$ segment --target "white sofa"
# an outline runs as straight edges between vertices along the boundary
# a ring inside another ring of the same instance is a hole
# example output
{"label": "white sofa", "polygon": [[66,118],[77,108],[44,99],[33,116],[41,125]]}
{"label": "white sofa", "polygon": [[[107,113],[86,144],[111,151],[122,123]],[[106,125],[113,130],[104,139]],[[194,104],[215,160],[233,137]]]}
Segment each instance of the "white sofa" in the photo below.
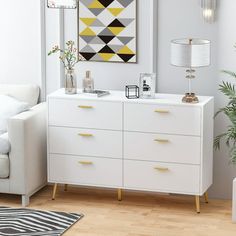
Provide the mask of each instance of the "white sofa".
{"label": "white sofa", "polygon": [[6,94],[14,97],[21,101],[26,102],[32,107],[27,111],[10,118],[8,122],[8,132],[11,149],[9,154],[10,166],[10,174],[8,178],[4,179],[0,179],[0,193],[17,194],[22,196],[22,205],[26,207],[29,203],[29,198],[36,192],[45,185],[47,181],[46,170],[46,103],[37,104],[39,99],[39,87],[30,85],[0,85],[0,94]]}

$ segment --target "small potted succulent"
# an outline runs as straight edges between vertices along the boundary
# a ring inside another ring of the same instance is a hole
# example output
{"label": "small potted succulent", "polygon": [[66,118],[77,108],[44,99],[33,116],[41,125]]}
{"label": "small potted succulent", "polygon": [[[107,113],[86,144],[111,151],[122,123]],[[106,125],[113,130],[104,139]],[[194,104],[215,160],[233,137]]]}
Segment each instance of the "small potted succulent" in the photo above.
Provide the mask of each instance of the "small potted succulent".
{"label": "small potted succulent", "polygon": [[77,55],[77,49],[75,46],[75,42],[70,40],[66,42],[66,48],[64,49],[60,49],[59,46],[54,46],[50,52],[48,53],[48,57],[49,56],[56,53],[60,53],[59,59],[60,59],[64,66],[65,70],[65,93],[68,94],[76,94],[77,92],[77,79],[74,70],[75,65],[79,62]]}
{"label": "small potted succulent", "polygon": [[[228,97],[228,102],[226,106],[222,108],[217,112],[215,116],[216,116],[221,113],[222,113],[229,118],[230,123],[227,128],[227,130],[223,133],[214,138],[214,145],[215,149],[220,149],[221,140],[224,139],[227,146],[229,147],[230,151],[230,159],[233,164],[236,164],[236,91],[235,84],[229,82],[225,82],[223,81],[219,89],[224,95]],[[236,80],[236,73],[231,71],[224,70],[222,72],[231,77]],[[236,44],[234,47],[236,48]]]}

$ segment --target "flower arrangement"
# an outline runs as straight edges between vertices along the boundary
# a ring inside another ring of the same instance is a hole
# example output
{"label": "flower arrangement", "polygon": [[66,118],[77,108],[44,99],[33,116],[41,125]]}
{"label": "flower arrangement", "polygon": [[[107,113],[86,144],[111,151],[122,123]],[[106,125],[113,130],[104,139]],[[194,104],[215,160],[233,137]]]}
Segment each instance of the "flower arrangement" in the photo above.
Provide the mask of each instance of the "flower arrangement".
{"label": "flower arrangement", "polygon": [[48,53],[48,57],[49,56],[56,53],[60,52],[60,54],[59,58],[63,64],[66,70],[73,70],[75,65],[79,62],[78,61],[82,59],[81,57],[77,58],[77,49],[75,46],[75,42],[71,40],[70,40],[66,42],[66,48],[62,50],[62,49],[59,48],[59,46],[54,46],[50,52]]}

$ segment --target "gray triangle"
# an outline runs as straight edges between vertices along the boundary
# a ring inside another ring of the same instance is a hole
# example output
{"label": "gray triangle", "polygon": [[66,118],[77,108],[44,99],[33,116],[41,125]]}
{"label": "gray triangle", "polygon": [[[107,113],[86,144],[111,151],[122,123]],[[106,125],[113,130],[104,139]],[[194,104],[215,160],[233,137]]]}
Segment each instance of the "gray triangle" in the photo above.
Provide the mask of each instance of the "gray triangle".
{"label": "gray triangle", "polygon": [[94,37],[94,38],[91,42],[90,40],[90,44],[104,44],[104,42],[98,37]]}
{"label": "gray triangle", "polygon": [[131,4],[134,0],[117,0],[120,4],[126,8],[127,6]]}
{"label": "gray triangle", "polygon": [[106,8],[87,8],[96,16],[97,16]]}
{"label": "gray triangle", "polygon": [[97,54],[93,56],[90,60],[91,62],[91,60],[94,61],[104,61],[103,58],[102,58]]}
{"label": "gray triangle", "polygon": [[79,2],[83,3],[87,8],[94,0],[80,0]]}
{"label": "gray triangle", "polygon": [[93,48],[92,48],[88,45],[81,50],[79,51],[81,52],[90,53],[94,53],[95,52]]}
{"label": "gray triangle", "polygon": [[130,41],[134,39],[134,37],[116,37],[125,45],[127,45]]}
{"label": "gray triangle", "polygon": [[123,18],[125,19],[119,18],[118,20],[125,26],[127,27],[127,26],[131,23],[136,19],[130,18]]}
{"label": "gray triangle", "polygon": [[109,45],[110,48],[116,53],[122,48],[125,46],[121,45]]}
{"label": "gray triangle", "polygon": [[98,27],[104,27],[105,26],[100,20],[96,19],[91,25],[91,26]]}
{"label": "gray triangle", "polygon": [[93,36],[86,36],[80,35],[80,39],[81,37],[87,44],[91,42],[90,41],[95,37]]}
{"label": "gray triangle", "polygon": [[114,36],[114,34],[107,28],[106,28],[101,32],[98,34],[101,36]]}

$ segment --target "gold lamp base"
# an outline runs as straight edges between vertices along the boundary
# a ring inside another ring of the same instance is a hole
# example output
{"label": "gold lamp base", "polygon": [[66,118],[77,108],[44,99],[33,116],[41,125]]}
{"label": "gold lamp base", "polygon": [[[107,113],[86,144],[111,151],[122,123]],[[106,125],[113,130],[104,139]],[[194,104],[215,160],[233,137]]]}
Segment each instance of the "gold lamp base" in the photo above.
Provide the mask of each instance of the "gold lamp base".
{"label": "gold lamp base", "polygon": [[182,102],[187,103],[198,103],[199,102],[198,97],[194,94],[196,93],[186,93],[184,97],[182,98]]}

